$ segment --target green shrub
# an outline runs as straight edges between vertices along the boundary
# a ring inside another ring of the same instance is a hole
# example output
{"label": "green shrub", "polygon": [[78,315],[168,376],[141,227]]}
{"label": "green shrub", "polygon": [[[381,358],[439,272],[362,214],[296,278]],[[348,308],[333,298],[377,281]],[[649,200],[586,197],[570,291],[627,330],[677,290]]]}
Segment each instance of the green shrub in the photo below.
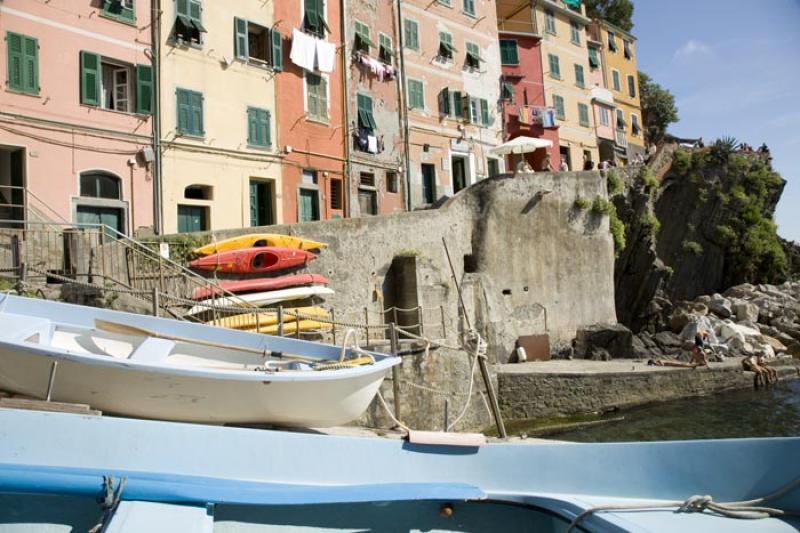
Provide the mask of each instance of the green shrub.
{"label": "green shrub", "polygon": [[643,166],[640,171],[638,176],[644,185],[645,188],[651,191],[657,189],[659,184],[657,179],[655,175],[651,169],[647,166]]}
{"label": "green shrub", "polygon": [[615,170],[610,170],[607,174],[607,188],[609,196],[613,196],[617,194],[622,193],[624,185],[622,180],[618,174]]}
{"label": "green shrub", "polygon": [[726,246],[730,245],[736,240],[737,236],[736,232],[728,225],[718,225],[716,228],[717,237],[722,244]]}
{"label": "green shrub", "polygon": [[609,215],[616,210],[613,205],[607,199],[597,196],[594,200],[591,207],[592,212],[596,214],[603,215]]}
{"label": "green shrub", "polygon": [[579,197],[575,199],[574,206],[578,209],[582,210],[587,209],[592,205],[590,201],[587,199],[580,197]]}
{"label": "green shrub", "polygon": [[414,248],[405,248],[397,251],[395,255],[399,257],[422,257],[423,255],[422,251],[418,249]]}
{"label": "green shrub", "polygon": [[613,238],[615,247],[615,254],[617,255],[626,248],[625,226],[618,216],[615,209],[612,207],[613,211],[611,212],[609,222],[609,228]]}
{"label": "green shrub", "polygon": [[678,176],[686,176],[692,167],[692,158],[690,153],[686,150],[678,149],[673,153],[672,169]]}
{"label": "green shrub", "polygon": [[661,223],[653,212],[649,212],[649,213],[643,216],[640,222],[643,226],[647,228],[652,236],[656,236],[659,232],[661,228]]}
{"label": "green shrub", "polygon": [[684,251],[692,254],[696,256],[700,256],[703,252],[703,248],[701,244],[695,241],[684,240],[682,243],[682,247]]}
{"label": "green shrub", "polygon": [[669,276],[672,276],[674,273],[674,269],[670,266],[665,266],[665,270]]}

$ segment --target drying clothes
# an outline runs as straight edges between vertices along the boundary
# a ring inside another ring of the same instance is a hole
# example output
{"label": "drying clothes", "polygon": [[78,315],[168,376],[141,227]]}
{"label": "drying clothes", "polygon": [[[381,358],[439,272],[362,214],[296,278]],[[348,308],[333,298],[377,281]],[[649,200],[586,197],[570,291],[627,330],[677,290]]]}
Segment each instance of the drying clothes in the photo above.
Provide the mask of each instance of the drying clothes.
{"label": "drying clothes", "polygon": [[290,58],[294,64],[308,71],[314,71],[315,69],[317,50],[315,39],[301,31],[294,29],[292,35],[292,46],[290,54]]}
{"label": "drying clothes", "polygon": [[335,64],[335,59],[336,45],[320,39],[315,39],[316,43],[317,66],[319,71],[327,73],[333,72]]}
{"label": "drying clothes", "polygon": [[376,154],[378,153],[378,141],[376,136],[372,135],[368,135],[367,138],[368,144],[368,148],[367,150],[369,153]]}
{"label": "drying clothes", "polygon": [[368,152],[369,141],[370,131],[365,129],[360,128],[356,135],[356,142],[358,150],[364,152]]}
{"label": "drying clothes", "polygon": [[553,110],[547,110],[543,111],[542,118],[542,127],[547,128],[555,127],[556,124],[555,119],[555,114]]}
{"label": "drying clothes", "polygon": [[519,122],[523,124],[531,124],[530,108],[526,106],[520,106],[519,111]]}

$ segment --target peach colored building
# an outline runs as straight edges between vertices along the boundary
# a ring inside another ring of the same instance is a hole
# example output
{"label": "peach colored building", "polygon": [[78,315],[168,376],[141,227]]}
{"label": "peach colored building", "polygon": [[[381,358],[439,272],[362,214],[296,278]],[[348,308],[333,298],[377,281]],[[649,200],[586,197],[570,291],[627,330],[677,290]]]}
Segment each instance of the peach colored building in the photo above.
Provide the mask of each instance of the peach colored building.
{"label": "peach colored building", "polygon": [[616,106],[612,93],[608,89],[603,62],[605,58],[602,52],[602,43],[596,23],[587,26],[587,40],[589,59],[589,82],[596,136],[598,145],[599,161],[615,161],[615,128]]}
{"label": "peach colored building", "polygon": [[[283,221],[288,223],[346,216],[345,143],[348,127],[345,117],[343,78],[344,61],[342,43],[340,2],[326,0],[295,0],[272,3],[277,27],[285,37],[284,56],[284,70],[276,75],[275,88],[277,97],[276,114],[277,133],[281,149],[284,154],[282,169],[282,193]],[[321,64],[316,50],[321,50]]]}
{"label": "peach colored building", "polygon": [[104,2],[5,0],[0,3],[0,31],[3,35],[0,71],[4,81],[0,98],[0,219],[43,219],[106,224],[121,232],[128,233],[154,226],[152,151],[153,72],[149,53],[151,46],[150,1],[128,0],[120,3]]}

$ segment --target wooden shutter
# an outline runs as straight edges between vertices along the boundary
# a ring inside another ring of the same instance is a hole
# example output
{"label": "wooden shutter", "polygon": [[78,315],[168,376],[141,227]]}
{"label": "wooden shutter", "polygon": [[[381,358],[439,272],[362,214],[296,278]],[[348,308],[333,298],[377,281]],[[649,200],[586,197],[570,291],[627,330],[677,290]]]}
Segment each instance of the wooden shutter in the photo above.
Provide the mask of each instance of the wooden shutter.
{"label": "wooden shutter", "polygon": [[480,99],[481,123],[482,125],[487,126],[489,125],[489,121],[490,115],[489,117],[488,101],[485,99]]}
{"label": "wooden shutter", "polygon": [[135,73],[136,79],[136,113],[143,114],[152,114],[153,110],[153,74],[152,67],[148,65],[136,65],[136,69]]}
{"label": "wooden shutter", "polygon": [[259,145],[258,138],[257,109],[249,108],[247,110],[248,134],[248,144],[253,145]]}
{"label": "wooden shutter", "polygon": [[195,0],[189,0],[189,17],[194,21],[201,22],[201,6],[199,1]]}
{"label": "wooden shutter", "polygon": [[8,32],[6,38],[8,74],[7,82],[10,89],[19,91],[23,91],[24,82],[23,65],[24,61],[23,46],[24,36],[14,33]]}
{"label": "wooden shutter", "polygon": [[324,77],[320,76],[319,89],[319,106],[320,116],[327,120],[328,118],[328,112],[327,89],[327,82]]}
{"label": "wooden shutter", "polygon": [[177,15],[181,15],[186,17],[190,17],[189,0],[176,0],[176,7]]}
{"label": "wooden shutter", "polygon": [[190,92],[191,106],[191,133],[198,135],[203,135],[204,131],[203,124],[203,97],[201,93],[195,92]]}
{"label": "wooden shutter", "polygon": [[271,121],[271,114],[269,110],[262,110],[263,122],[264,140],[265,146],[271,146],[271,127],[270,129]]}
{"label": "wooden shutter", "polygon": [[451,110],[450,101],[450,93],[448,88],[443,88],[439,94],[439,109],[441,114],[446,115],[450,115],[450,108]]}
{"label": "wooden shutter", "polygon": [[463,109],[463,104],[462,95],[460,91],[452,91],[452,110],[453,116],[457,118],[461,118],[464,116]]}
{"label": "wooden shutter", "polygon": [[249,57],[249,49],[247,21],[241,18],[235,17],[234,22],[235,50],[235,55],[236,57],[245,59]]}
{"label": "wooden shutter", "polygon": [[81,103],[84,104],[98,106],[100,102],[100,56],[86,51],[81,51],[80,55],[81,81]]}
{"label": "wooden shutter", "polygon": [[271,32],[271,56],[273,69],[276,71],[282,71],[283,69],[282,35],[277,30],[273,29]]}
{"label": "wooden shutter", "polygon": [[39,90],[38,75],[38,43],[37,39],[29,37],[23,37],[23,44],[24,60],[23,65],[24,77],[23,90],[27,93],[34,94],[38,94]]}
{"label": "wooden shutter", "polygon": [[191,118],[191,112],[189,95],[188,91],[178,89],[176,93],[178,116],[177,115],[178,122],[177,129],[179,133],[190,133]]}

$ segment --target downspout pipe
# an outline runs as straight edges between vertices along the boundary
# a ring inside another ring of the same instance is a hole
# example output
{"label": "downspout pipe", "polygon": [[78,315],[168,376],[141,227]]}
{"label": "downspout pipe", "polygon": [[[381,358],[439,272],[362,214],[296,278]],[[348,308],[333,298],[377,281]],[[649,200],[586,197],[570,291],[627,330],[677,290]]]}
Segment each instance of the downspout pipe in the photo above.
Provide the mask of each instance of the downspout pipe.
{"label": "downspout pipe", "polygon": [[159,235],[163,233],[162,200],[162,165],[161,142],[161,117],[160,52],[161,24],[160,18],[161,12],[160,5],[162,0],[152,0],[151,26],[153,79],[153,109],[152,124],[154,157],[153,168],[153,221],[155,234]]}
{"label": "downspout pipe", "polygon": [[401,120],[403,131],[404,155],[404,163],[406,179],[405,195],[406,211],[412,210],[411,191],[411,167],[410,152],[409,129],[407,98],[405,87],[405,69],[404,58],[405,54],[404,37],[404,28],[402,14],[402,0],[396,0],[397,10],[398,39],[399,49],[399,60],[400,74],[398,78],[398,97],[400,106],[399,115]]}
{"label": "downspout pipe", "polygon": [[342,193],[344,194],[345,212],[347,217],[353,217],[352,204],[351,149],[350,115],[349,108],[349,85],[348,80],[350,71],[348,41],[346,30],[347,11],[348,5],[347,0],[341,0],[340,7],[342,11],[340,14],[340,28],[342,44],[342,91],[343,117],[344,167],[344,184]]}

